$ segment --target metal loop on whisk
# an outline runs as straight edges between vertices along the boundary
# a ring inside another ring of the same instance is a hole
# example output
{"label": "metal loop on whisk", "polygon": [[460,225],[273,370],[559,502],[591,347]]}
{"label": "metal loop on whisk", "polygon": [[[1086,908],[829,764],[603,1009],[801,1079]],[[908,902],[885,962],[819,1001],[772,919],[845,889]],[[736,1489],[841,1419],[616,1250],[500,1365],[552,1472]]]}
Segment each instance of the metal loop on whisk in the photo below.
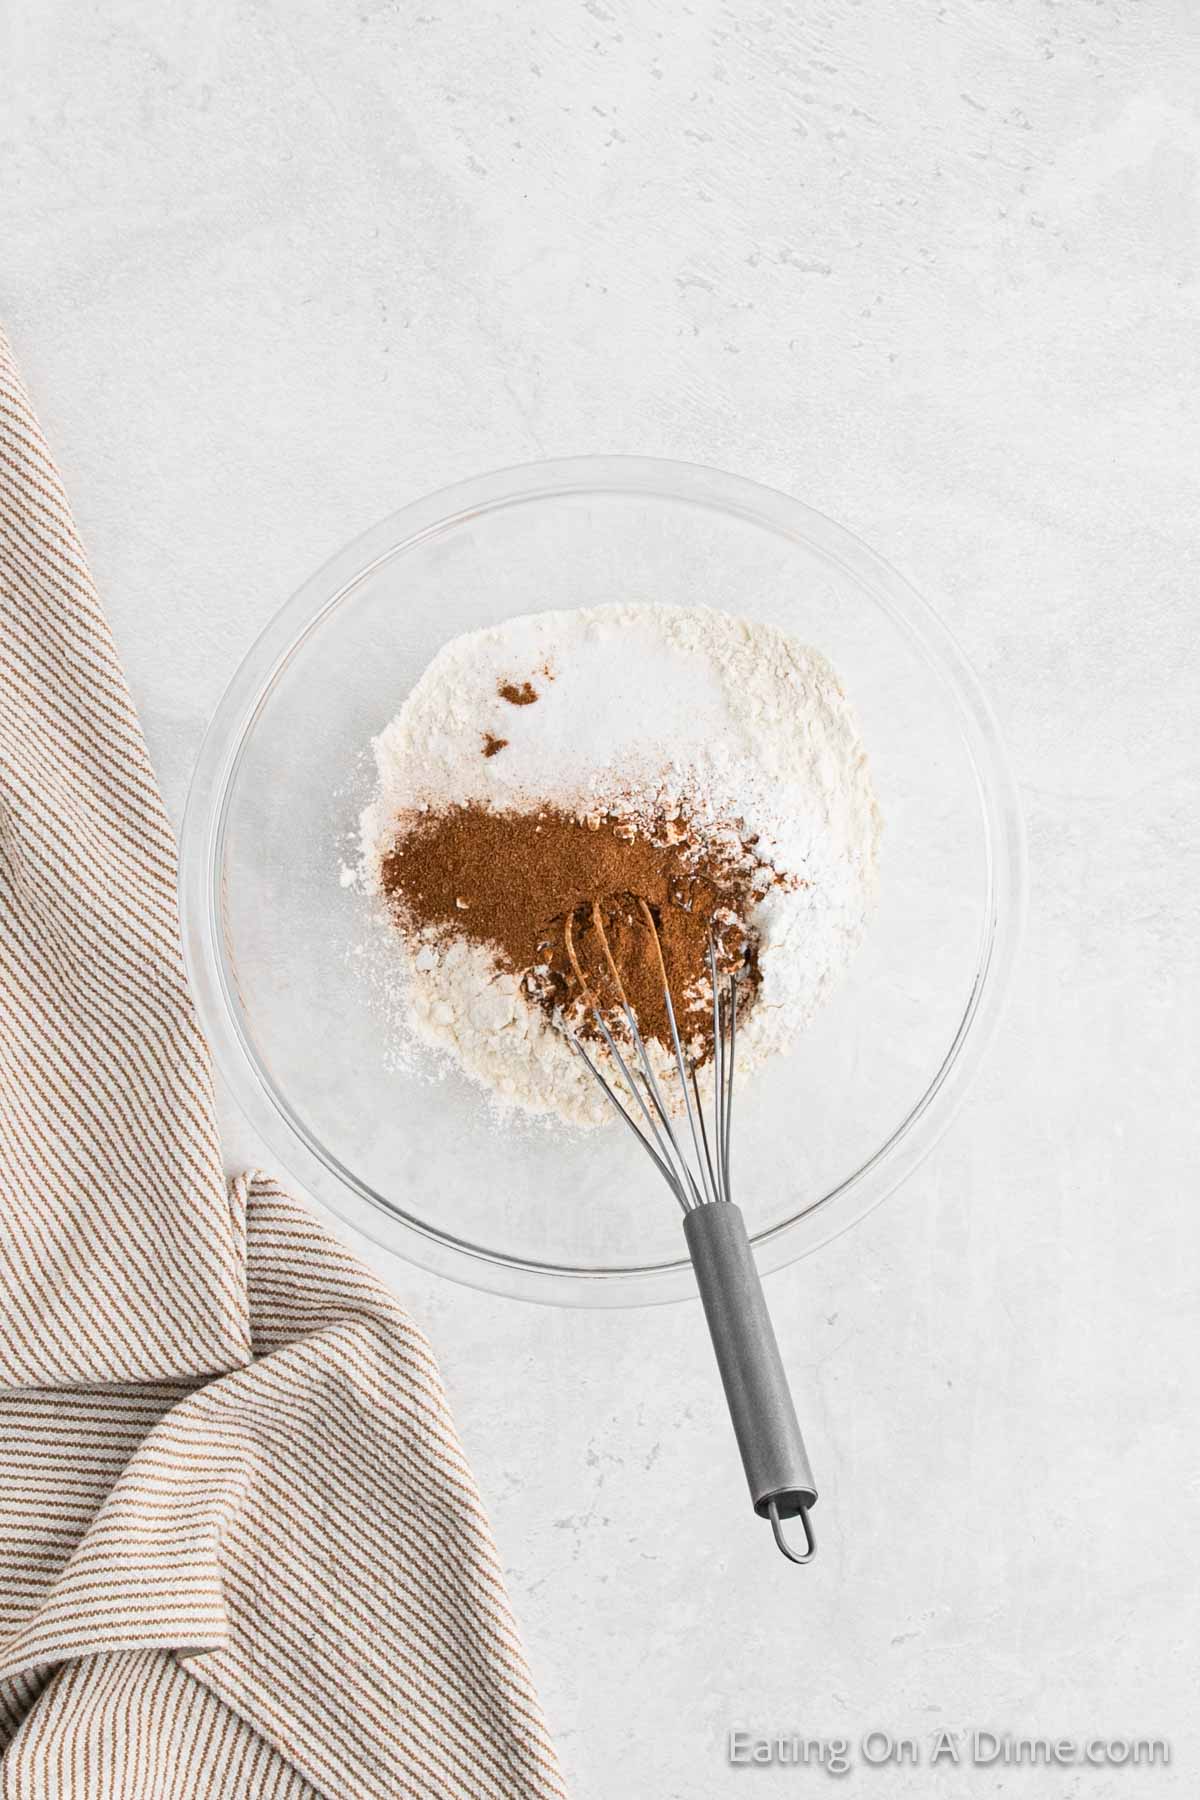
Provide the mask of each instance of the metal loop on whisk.
{"label": "metal loop on whisk", "polygon": [[783,1531],[777,1500],[773,1499],[768,1502],[768,1515],[777,1547],[788,1560],[801,1565],[811,1562],[816,1552],[815,1538],[807,1505],[798,1506],[795,1514],[801,1521],[806,1543],[806,1550],[802,1555],[792,1548]]}

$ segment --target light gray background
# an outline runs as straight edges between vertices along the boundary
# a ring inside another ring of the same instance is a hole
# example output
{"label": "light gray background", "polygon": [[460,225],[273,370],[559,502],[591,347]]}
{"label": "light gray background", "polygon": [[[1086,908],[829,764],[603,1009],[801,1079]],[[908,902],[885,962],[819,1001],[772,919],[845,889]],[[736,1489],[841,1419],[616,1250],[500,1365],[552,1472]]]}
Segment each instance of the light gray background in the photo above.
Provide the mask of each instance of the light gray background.
{"label": "light gray background", "polygon": [[[1166,1732],[1178,1759],[1168,1773],[855,1772],[843,1785],[877,1794],[1192,1795],[1197,1783],[1197,1055],[1197,179],[1200,22],[1189,0],[824,0],[823,4],[541,0],[522,5],[140,0],[10,0],[4,55],[1,309],[60,459],[175,818],[206,720],[246,646],[294,587],[345,540],[415,495],[482,469],[544,455],[602,450],[650,452],[720,464],[793,492],[864,534],[936,601],[991,689],[1020,776],[1032,843],[1028,942],[1004,1035],[950,1136],[905,1191],[858,1229],[770,1286],[823,1483],[819,1564],[788,1571],[747,1512],[695,1306],[631,1315],[546,1312],[455,1289],[365,1248],[433,1335],[498,1535],[536,1673],[579,1800],[674,1800],[826,1791],[828,1776],[728,1769],[723,1738],[732,1725],[831,1733],[979,1725],[1059,1733]],[[224,1109],[232,1164],[260,1154],[232,1107]]]}

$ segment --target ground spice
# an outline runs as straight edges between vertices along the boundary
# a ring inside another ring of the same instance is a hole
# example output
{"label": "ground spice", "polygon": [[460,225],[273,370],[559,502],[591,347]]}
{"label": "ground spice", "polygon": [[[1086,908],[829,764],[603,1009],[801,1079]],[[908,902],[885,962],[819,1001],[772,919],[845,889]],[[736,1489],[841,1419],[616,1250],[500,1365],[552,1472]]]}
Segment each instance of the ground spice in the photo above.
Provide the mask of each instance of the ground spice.
{"label": "ground spice", "polygon": [[535,703],[539,696],[529,680],[519,684],[508,681],[500,684],[498,690],[499,696],[513,706],[525,706]]}
{"label": "ground spice", "polygon": [[482,753],[485,758],[491,758],[507,747],[509,740],[495,735],[486,731],[483,735],[483,749]]}
{"label": "ground spice", "polygon": [[663,821],[659,829],[633,831],[625,820],[593,814],[583,821],[549,807],[536,812],[495,811],[474,802],[414,817],[382,862],[382,885],[400,927],[413,934],[461,937],[492,947],[500,965],[521,977],[528,997],[552,1016],[588,993],[606,1012],[617,1008],[623,990],[645,1036],[671,1046],[659,948],[682,1030],[702,1062],[712,1048],[708,946],[715,937],[725,963],[745,964],[744,1003],[752,999],[758,980],[755,942],[742,924],[761,888],[763,872],[752,859],[706,849],[684,820]]}

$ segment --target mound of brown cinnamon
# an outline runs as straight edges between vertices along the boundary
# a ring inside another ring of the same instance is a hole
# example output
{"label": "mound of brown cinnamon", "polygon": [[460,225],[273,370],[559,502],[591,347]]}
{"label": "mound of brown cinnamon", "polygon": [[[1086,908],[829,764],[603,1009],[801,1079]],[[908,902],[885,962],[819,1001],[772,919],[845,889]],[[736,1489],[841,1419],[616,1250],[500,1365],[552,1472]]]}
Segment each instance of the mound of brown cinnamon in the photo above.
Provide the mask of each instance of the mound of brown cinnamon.
{"label": "mound of brown cinnamon", "polygon": [[[701,1062],[711,1049],[709,945],[716,941],[723,960],[747,967],[743,993],[751,1000],[758,978],[754,940],[743,924],[763,884],[764,872],[749,850],[714,849],[683,822],[665,820],[644,830],[619,817],[592,814],[581,820],[549,807],[536,811],[497,811],[472,802],[409,819],[382,865],[382,883],[398,925],[413,936],[460,937],[491,948],[499,965],[521,977],[527,996],[552,1016],[582,1000],[612,1014],[627,999],[643,1035],[671,1047],[664,991],[664,968],[683,1035]],[[579,1029],[597,1030],[580,1011]]]}

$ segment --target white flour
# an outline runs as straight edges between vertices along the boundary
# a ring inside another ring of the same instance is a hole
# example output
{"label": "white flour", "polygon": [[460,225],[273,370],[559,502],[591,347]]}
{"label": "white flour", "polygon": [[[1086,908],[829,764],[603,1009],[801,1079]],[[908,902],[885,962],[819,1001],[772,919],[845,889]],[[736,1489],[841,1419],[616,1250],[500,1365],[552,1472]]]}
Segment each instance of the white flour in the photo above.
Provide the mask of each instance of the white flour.
{"label": "white flour", "polygon": [[[829,992],[861,938],[873,898],[880,820],[855,717],[828,662],[773,627],[706,609],[615,605],[518,617],[444,645],[374,747],[379,787],[361,819],[361,875],[369,891],[379,893],[380,864],[405,813],[469,801],[522,810],[547,802],[577,814],[616,810],[633,819],[682,812],[714,838],[759,836],[755,853],[797,883],[771,889],[747,921],[759,935],[760,990],[737,1039],[741,1073],[785,1049]],[[410,953],[409,1011],[413,1029],[424,1040],[449,1053],[500,1102],[585,1125],[608,1121],[608,1107],[569,1046],[485,948],[460,940]],[[511,705],[499,689],[529,683],[538,696],[534,704]],[[485,733],[506,741],[503,750],[484,756]]]}

